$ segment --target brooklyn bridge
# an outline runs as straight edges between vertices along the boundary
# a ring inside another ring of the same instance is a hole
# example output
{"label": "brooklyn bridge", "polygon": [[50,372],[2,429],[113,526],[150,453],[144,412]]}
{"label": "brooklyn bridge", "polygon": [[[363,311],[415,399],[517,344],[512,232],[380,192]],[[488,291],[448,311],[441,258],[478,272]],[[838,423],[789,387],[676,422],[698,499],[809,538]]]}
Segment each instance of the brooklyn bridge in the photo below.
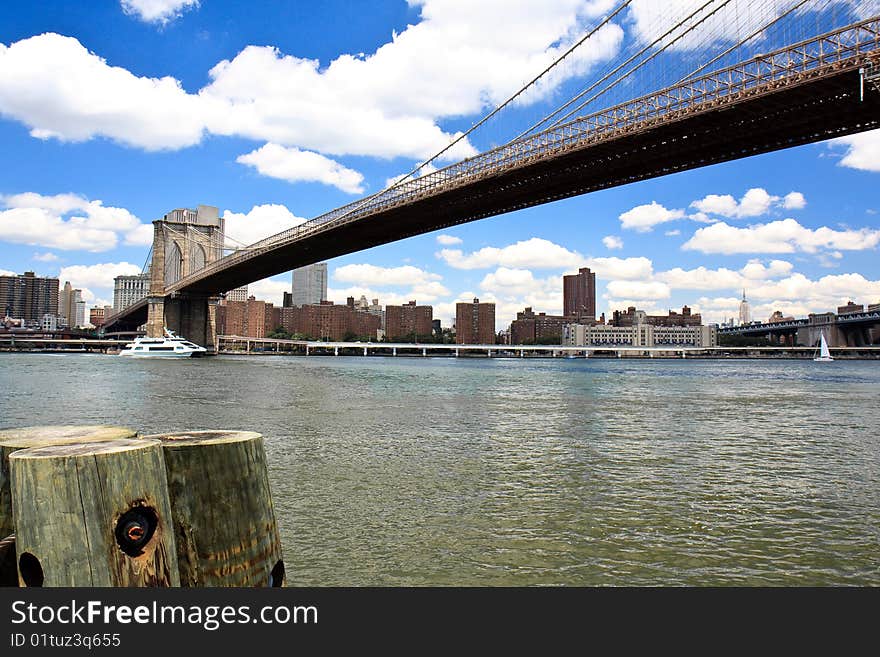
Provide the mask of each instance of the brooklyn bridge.
{"label": "brooklyn bridge", "polygon": [[[502,145],[436,170],[433,166],[436,156],[390,187],[225,255],[221,220],[206,207],[195,214],[172,213],[155,222],[149,296],[107,319],[105,331],[128,330],[146,324],[148,335],[159,336],[164,325],[203,345],[214,345],[214,311],[223,292],[303,266],[424,233],[578,195],[695,168],[880,128],[880,15],[834,27],[816,19],[809,6],[829,3],[793,2],[720,53],[707,50],[700,63],[683,76],[651,70],[649,64],[684,38],[694,38],[718,23],[709,19],[730,0],[709,0],[636,55],[623,54],[581,92],[565,101],[551,115]],[[605,106],[596,105],[629,85],[634,77],[655,90]],[[593,32],[630,4],[622,2]],[[776,35],[775,47],[762,53],[770,35]],[[716,42],[711,33],[701,35],[706,44]],[[782,37],[799,36],[789,44]]]}

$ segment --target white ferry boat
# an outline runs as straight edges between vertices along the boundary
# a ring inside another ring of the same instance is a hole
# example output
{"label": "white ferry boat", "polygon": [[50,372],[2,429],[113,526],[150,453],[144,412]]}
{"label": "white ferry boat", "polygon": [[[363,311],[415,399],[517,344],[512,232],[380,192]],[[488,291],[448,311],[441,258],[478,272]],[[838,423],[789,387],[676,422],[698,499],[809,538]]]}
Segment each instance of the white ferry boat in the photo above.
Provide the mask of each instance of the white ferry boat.
{"label": "white ferry boat", "polygon": [[134,342],[128,343],[118,355],[139,358],[154,358],[158,357],[171,358],[184,358],[204,356],[208,352],[205,348],[195,344],[180,336],[176,336],[173,332],[166,328],[164,338],[137,337]]}

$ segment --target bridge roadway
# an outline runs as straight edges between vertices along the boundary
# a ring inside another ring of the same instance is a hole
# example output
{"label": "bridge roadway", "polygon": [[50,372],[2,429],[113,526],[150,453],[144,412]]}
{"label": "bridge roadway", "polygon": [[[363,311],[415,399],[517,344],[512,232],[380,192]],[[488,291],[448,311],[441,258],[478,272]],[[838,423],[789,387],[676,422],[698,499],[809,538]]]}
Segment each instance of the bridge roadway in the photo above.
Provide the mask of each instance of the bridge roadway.
{"label": "bridge roadway", "polygon": [[[336,355],[381,355],[385,356],[414,355],[428,356],[430,354],[455,356],[470,355],[494,357],[559,357],[589,358],[598,354],[614,354],[618,357],[722,357],[787,357],[812,358],[816,349],[812,347],[699,347],[676,345],[645,347],[622,345],[592,346],[452,344],[423,343],[385,343],[343,342],[275,339],[240,336],[217,336],[217,353],[238,353],[271,355],[297,352],[307,355],[332,353]],[[844,347],[830,349],[833,355],[845,358],[863,357],[880,358],[880,346],[874,347]]]}

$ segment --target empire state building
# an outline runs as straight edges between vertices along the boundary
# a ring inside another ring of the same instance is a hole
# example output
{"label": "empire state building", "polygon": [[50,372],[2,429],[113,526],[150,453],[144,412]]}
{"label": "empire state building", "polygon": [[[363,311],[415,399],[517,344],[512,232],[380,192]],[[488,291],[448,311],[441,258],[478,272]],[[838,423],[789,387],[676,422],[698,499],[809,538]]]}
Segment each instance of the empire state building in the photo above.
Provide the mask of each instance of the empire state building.
{"label": "empire state building", "polygon": [[739,325],[746,325],[751,323],[750,310],[749,304],[746,298],[745,294],[745,290],[743,290],[743,296],[739,306]]}

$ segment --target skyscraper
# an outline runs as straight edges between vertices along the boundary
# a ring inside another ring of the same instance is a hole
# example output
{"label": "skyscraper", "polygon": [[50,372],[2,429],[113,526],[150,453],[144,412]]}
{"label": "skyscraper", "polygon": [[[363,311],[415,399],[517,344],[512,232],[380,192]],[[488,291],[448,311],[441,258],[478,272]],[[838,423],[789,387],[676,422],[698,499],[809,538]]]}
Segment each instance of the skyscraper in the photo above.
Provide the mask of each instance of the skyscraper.
{"label": "skyscraper", "polygon": [[563,316],[574,317],[579,320],[586,319],[595,319],[596,313],[596,296],[595,273],[591,272],[589,268],[580,268],[578,274],[563,276],[563,285],[564,303]]}
{"label": "skyscraper", "polygon": [[87,321],[87,303],[80,298],[81,292],[80,290],[76,290],[77,298],[74,304],[74,320],[70,323],[72,327],[78,328],[86,326]]}
{"label": "skyscraper", "polygon": [[749,302],[746,299],[745,291],[743,288],[743,296],[739,306],[739,321],[740,325],[745,325],[751,323]]}
{"label": "skyscraper", "polygon": [[[63,326],[73,327],[77,326],[78,321],[77,310],[78,312],[77,303],[83,302],[81,289],[73,288],[69,281],[66,281],[62,291],[58,295],[58,311],[61,321],[60,325]],[[82,310],[83,315],[82,319],[84,324],[84,310]]]}
{"label": "skyscraper", "polygon": [[73,303],[73,288],[70,282],[66,281],[62,289],[59,293],[58,300],[58,309],[59,325],[64,326],[69,326],[69,320],[72,316],[74,311],[72,307]]}
{"label": "skyscraper", "polygon": [[300,268],[292,271],[292,286],[293,306],[320,304],[327,296],[327,263],[319,263]]}

